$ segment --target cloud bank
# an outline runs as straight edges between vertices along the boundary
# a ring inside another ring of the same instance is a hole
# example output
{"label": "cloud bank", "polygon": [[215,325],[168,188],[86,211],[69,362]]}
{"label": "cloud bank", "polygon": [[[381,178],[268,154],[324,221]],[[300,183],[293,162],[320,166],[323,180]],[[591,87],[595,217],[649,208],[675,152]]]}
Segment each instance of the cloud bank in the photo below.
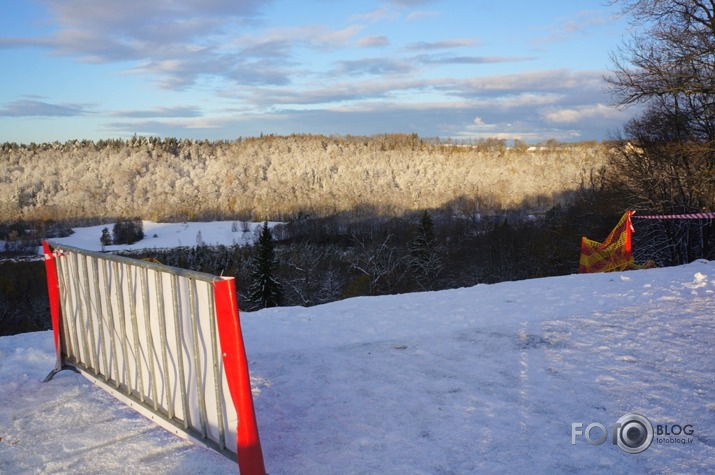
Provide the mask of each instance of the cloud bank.
{"label": "cloud bank", "polygon": [[[89,65],[113,65],[119,75],[144,80],[157,89],[157,101],[140,108],[95,107],[60,100],[17,98],[0,102],[0,117],[92,117],[101,123],[101,130],[113,134],[153,134],[223,138],[262,132],[281,133],[371,134],[394,131],[416,132],[424,136],[476,138],[497,135],[515,138],[601,139],[626,119],[627,115],[610,107],[603,90],[603,69],[580,70],[567,67],[537,68],[542,57],[538,44],[561,41],[570,35],[582,35],[605,22],[603,14],[582,12],[571,18],[562,18],[535,38],[530,46],[500,54],[488,53],[489,38],[464,35],[464,31],[431,31],[432,23],[445,16],[441,2],[422,0],[387,0],[377,3],[372,10],[346,12],[339,23],[273,22],[270,16],[274,3],[256,0],[166,0],[159,2],[128,0],[119,4],[97,0],[37,0],[48,16],[42,23],[49,26],[30,35],[0,37],[0,50],[34,49],[52,57]],[[416,23],[427,29],[423,39],[397,34],[397,28],[415,29]]]}

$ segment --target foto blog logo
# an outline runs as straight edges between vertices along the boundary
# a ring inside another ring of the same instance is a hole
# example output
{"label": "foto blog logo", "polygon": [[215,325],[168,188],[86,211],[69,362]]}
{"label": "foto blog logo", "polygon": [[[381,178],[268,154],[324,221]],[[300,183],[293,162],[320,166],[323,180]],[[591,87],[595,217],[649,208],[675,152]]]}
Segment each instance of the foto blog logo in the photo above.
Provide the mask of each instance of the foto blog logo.
{"label": "foto blog logo", "polygon": [[[609,424],[611,431],[613,445],[617,445],[624,451],[631,454],[637,454],[643,452],[652,444],[654,435],[653,426],[646,417],[636,413],[630,413],[619,418],[617,422]],[[571,440],[572,445],[575,445],[577,436],[583,436],[592,445],[601,445],[608,439],[608,430],[605,425],[597,422],[592,423],[583,428],[583,423],[576,422],[572,423]]]}
{"label": "foto blog logo", "polygon": [[[635,413],[630,413],[619,418],[617,422],[610,424],[612,445],[617,445],[624,451],[631,454],[638,454],[649,448],[654,441],[660,444],[691,444],[694,440],[694,429],[692,424],[658,424],[654,426],[645,416]],[[608,430],[604,424],[594,422],[584,427],[582,422],[572,423],[571,442],[574,446],[578,436],[583,436],[590,445],[602,445],[608,438]]]}

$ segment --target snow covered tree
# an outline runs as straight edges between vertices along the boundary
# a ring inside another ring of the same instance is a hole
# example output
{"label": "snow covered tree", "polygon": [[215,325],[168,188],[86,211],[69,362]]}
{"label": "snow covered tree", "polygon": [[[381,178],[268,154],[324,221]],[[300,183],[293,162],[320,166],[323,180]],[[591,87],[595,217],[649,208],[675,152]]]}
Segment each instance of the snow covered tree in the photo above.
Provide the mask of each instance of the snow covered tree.
{"label": "snow covered tree", "polygon": [[272,234],[267,222],[267,220],[264,224],[255,248],[255,254],[252,260],[250,273],[252,280],[251,284],[248,290],[248,299],[253,308],[256,309],[279,306],[282,302],[283,296],[283,285],[276,279],[275,274],[278,264],[276,259]]}
{"label": "snow covered tree", "polygon": [[325,257],[325,250],[314,244],[310,243],[297,243],[291,246],[291,251],[288,257],[288,266],[290,270],[290,275],[286,281],[287,284],[302,305],[310,306],[316,304],[316,297],[320,283],[321,274],[319,268]]}
{"label": "snow covered tree", "polygon": [[397,247],[390,244],[393,236],[390,232],[382,233],[371,231],[363,234],[353,234],[353,239],[355,243],[355,249],[351,260],[350,267],[359,273],[367,285],[367,290],[370,295],[390,294],[395,291],[405,275],[404,256]]}

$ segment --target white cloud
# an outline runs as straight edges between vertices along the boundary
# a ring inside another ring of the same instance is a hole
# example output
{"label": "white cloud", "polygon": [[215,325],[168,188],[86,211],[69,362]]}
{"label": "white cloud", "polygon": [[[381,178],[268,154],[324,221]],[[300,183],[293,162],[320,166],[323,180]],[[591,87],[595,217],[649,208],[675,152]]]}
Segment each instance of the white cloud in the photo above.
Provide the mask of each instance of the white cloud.
{"label": "white cloud", "polygon": [[561,124],[572,124],[591,119],[618,119],[622,118],[622,113],[615,108],[601,103],[593,105],[581,106],[565,108],[554,108],[546,110],[542,113],[543,118],[550,122]]}
{"label": "white cloud", "polygon": [[577,13],[575,16],[561,19],[556,23],[545,28],[549,31],[545,36],[534,40],[534,44],[541,44],[567,41],[575,35],[580,35],[587,34],[592,28],[612,22],[615,17],[611,14],[607,14],[599,11],[591,10],[584,10]]}
{"label": "white cloud", "polygon": [[426,18],[434,17],[439,15],[439,12],[433,11],[417,11],[409,13],[406,19],[409,22],[413,22],[420,21]]}
{"label": "white cloud", "polygon": [[55,104],[33,99],[21,99],[5,104],[0,110],[0,116],[9,117],[66,117],[87,115],[90,112],[87,105],[83,104]]}
{"label": "white cloud", "polygon": [[503,96],[480,98],[474,99],[474,104],[484,108],[493,108],[501,110],[508,110],[521,108],[540,107],[557,104],[565,99],[564,94],[550,93],[544,93],[522,92],[520,93],[503,95]]}
{"label": "white cloud", "polygon": [[396,14],[384,8],[379,8],[365,13],[355,14],[350,17],[351,20],[356,21],[364,21],[375,22],[387,19],[392,19],[397,18]]}
{"label": "white cloud", "polygon": [[456,39],[427,42],[426,41],[414,42],[407,45],[407,49],[412,50],[425,50],[448,49],[471,46],[475,46],[479,43],[477,40],[469,38],[465,38],[463,39]]}
{"label": "white cloud", "polygon": [[599,91],[603,88],[603,72],[597,71],[573,71],[566,69],[553,69],[555,70],[530,71],[522,73],[479,77],[464,81],[470,89],[477,91],[498,91],[521,90],[556,91],[567,89],[573,89]]}
{"label": "white cloud", "polygon": [[158,107],[153,109],[133,110],[124,110],[114,111],[108,114],[111,117],[138,118],[152,118],[165,117],[169,118],[186,117],[197,117],[201,116],[201,110],[195,107],[189,106],[176,106],[172,107]]}
{"label": "white cloud", "polygon": [[[354,15],[343,7],[330,11],[330,16],[284,17],[288,11],[282,3],[274,20],[263,0],[128,0],[120,5],[98,0],[36,0],[51,12],[46,26],[34,37],[0,39],[0,49],[42,48],[51,54],[93,63],[112,64],[110,68],[83,67],[115,72],[135,75],[122,81],[148,80],[162,88],[148,103],[135,102],[118,111],[92,114],[107,120],[125,120],[129,131],[142,120],[151,130],[179,136],[188,128],[210,128],[231,137],[237,132],[222,124],[255,123],[259,132],[272,130],[264,125],[285,121],[281,126],[287,133],[304,129],[312,121],[318,130],[351,133],[391,128],[429,135],[524,132],[530,128],[540,131],[564,129],[568,135],[581,130],[587,135],[602,137],[604,125],[617,127],[622,115],[604,105],[603,71],[575,71],[567,68],[525,71],[532,64],[544,65],[540,58],[522,55],[530,49],[496,49],[471,36],[480,30],[443,28],[438,20],[423,23],[426,34],[405,23],[443,14],[429,9],[437,2],[414,0],[381,1],[363,6],[368,12]],[[61,99],[31,101],[24,95],[21,101],[6,99],[0,115],[53,116],[88,114],[92,107],[78,106]],[[213,103],[242,110],[232,118],[210,119]],[[589,20],[572,16],[559,25],[572,35]],[[458,15],[445,6],[445,15]],[[512,71],[497,76],[491,71]],[[176,106],[179,95],[186,102]]]}
{"label": "white cloud", "polygon": [[359,39],[357,42],[358,45],[364,47],[375,47],[386,46],[390,44],[390,40],[386,37],[388,36],[381,35],[377,36],[372,36]]}

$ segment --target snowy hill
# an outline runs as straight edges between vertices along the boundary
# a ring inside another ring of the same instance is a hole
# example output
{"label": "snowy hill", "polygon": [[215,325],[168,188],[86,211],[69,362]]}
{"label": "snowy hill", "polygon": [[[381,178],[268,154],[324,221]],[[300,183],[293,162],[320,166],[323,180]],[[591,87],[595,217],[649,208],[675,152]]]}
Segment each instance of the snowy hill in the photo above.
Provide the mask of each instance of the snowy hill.
{"label": "snowy hill", "polygon": [[[314,474],[561,473],[570,472],[653,473],[706,473],[715,465],[715,263],[700,261],[682,267],[596,275],[574,275],[417,294],[351,299],[310,308],[276,308],[242,315],[266,467],[270,474]],[[51,332],[0,337],[0,474],[60,473],[207,474],[237,473],[236,465],[217,454],[172,436],[74,373],[64,372],[47,384],[40,382],[54,365]],[[690,426],[692,435],[676,437],[657,435],[648,450],[630,455],[611,443],[611,428],[603,445],[591,445],[584,436],[572,434],[572,423],[600,423],[606,427],[632,411],[646,416],[655,427],[668,430]]]}

